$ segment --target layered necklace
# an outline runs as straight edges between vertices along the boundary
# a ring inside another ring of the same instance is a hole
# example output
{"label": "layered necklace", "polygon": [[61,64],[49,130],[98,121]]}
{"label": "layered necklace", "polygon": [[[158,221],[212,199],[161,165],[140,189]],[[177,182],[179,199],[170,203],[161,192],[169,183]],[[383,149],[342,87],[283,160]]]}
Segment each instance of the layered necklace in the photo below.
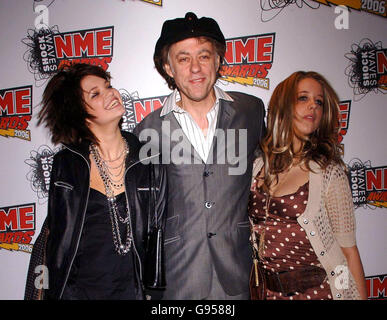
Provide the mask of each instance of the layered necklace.
{"label": "layered necklace", "polygon": [[[127,203],[124,217],[121,216],[119,212],[114,190],[118,190],[124,186],[124,176],[125,162],[129,149],[128,145],[125,139],[123,137],[124,149],[115,159],[109,160],[103,159],[98,150],[98,147],[93,143],[91,143],[89,149],[105,188],[109,210],[109,214],[112,226],[113,241],[115,250],[119,255],[126,255],[130,250],[133,238],[130,226],[130,218],[128,205]],[[125,239],[121,239],[120,233],[119,222],[120,222],[126,226],[126,235]],[[111,167],[111,163],[119,160],[121,161],[116,165]]]}

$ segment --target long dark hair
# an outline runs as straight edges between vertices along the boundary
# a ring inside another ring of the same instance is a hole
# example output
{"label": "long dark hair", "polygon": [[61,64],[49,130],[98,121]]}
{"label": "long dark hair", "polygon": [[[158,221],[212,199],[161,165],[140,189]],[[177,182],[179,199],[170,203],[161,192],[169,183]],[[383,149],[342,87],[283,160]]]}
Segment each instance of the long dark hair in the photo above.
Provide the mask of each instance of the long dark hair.
{"label": "long dark hair", "polygon": [[[335,163],[344,166],[341,156],[342,152],[342,147],[339,142],[338,137],[340,126],[339,100],[337,95],[326,79],[318,73],[312,71],[306,72],[302,71],[298,71],[289,76],[276,87],[269,102],[267,122],[267,133],[261,145],[263,153],[265,174],[264,188],[268,191],[274,180],[278,180],[278,174],[290,168],[295,157],[303,161],[307,169],[311,170],[309,165],[310,161],[315,161],[323,170],[331,163]],[[318,129],[307,137],[299,136],[293,127],[294,108],[297,98],[297,90],[299,82],[307,77],[315,80],[321,85],[323,92],[323,112],[321,121]],[[302,145],[300,151],[294,150],[293,141],[295,136],[301,140]]]}
{"label": "long dark hair", "polygon": [[67,66],[57,72],[49,81],[44,91],[41,104],[42,108],[38,114],[38,125],[42,124],[50,130],[51,136],[51,141],[55,144],[61,143],[68,144],[78,144],[86,140],[91,142],[98,143],[98,140],[86,124],[86,119],[91,119],[94,117],[86,111],[81,85],[81,81],[85,76],[92,75],[105,79],[110,82],[111,76],[107,72],[100,67],[88,64],[79,63]]}

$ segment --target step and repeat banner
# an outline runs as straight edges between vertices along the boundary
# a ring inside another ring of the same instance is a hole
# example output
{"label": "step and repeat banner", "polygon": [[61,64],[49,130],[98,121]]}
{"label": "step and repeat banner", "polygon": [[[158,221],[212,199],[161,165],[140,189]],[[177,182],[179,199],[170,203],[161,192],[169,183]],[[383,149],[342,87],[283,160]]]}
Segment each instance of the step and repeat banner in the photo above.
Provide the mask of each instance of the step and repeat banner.
{"label": "step and repeat banner", "polygon": [[387,124],[387,33],[386,4],[384,0],[239,0],[50,0],[0,0],[0,7],[0,263],[0,300],[23,299],[26,276],[31,251],[45,219],[52,157],[59,147],[51,144],[49,134],[44,128],[36,126],[36,117],[44,88],[51,75],[62,66],[76,62],[84,62],[100,66],[111,73],[113,86],[120,91],[126,108],[123,129],[130,131],[149,113],[161,107],[170,91],[153,64],[154,47],[165,20],[183,16],[190,10],[199,16],[213,17],[221,27],[227,42],[227,50],[221,78],[217,84],[224,90],[245,92],[259,97],[267,104],[274,89],[279,82],[297,70],[314,70],[324,75],[336,90],[341,100],[342,126],[340,139],[344,147],[344,160],[347,165],[357,222],[357,240],[366,275],[370,299],[387,299]]}

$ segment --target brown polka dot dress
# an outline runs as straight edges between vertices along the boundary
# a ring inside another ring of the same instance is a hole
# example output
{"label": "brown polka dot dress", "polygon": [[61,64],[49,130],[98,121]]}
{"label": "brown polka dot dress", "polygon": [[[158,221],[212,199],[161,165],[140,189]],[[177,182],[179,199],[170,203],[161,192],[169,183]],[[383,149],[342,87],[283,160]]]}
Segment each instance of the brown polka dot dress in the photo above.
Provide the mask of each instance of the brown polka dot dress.
{"label": "brown polka dot dress", "polygon": [[[303,228],[298,224],[297,219],[305,210],[308,198],[309,181],[302,186],[294,193],[278,197],[271,197],[269,204],[268,216],[265,220],[267,199],[265,193],[261,187],[257,187],[258,180],[256,178],[251,190],[248,209],[249,215],[253,222],[255,231],[258,239],[262,230],[265,229],[265,234],[264,257],[262,263],[263,267],[269,271],[276,272],[289,271],[303,268],[307,266],[313,265],[321,267],[317,257]],[[310,288],[302,293],[297,292],[293,295],[289,296],[285,296],[280,292],[271,291],[267,289],[266,294],[266,299],[271,300],[301,300],[332,299],[330,287],[326,278],[320,286]]]}

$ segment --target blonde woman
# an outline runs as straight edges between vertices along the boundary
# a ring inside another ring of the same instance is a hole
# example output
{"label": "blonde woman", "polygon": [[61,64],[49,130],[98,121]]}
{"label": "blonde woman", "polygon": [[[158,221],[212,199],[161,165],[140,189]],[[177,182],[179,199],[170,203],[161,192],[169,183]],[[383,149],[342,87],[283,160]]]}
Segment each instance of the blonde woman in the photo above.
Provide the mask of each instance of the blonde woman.
{"label": "blonde woman", "polygon": [[278,85],[274,91],[269,104],[266,136],[262,143],[263,155],[255,160],[249,203],[249,215],[252,228],[254,263],[250,281],[251,299],[288,299],[293,300],[322,299],[366,299],[367,295],[363,268],[356,244],[354,210],[344,164],[341,158],[341,148],[338,140],[339,120],[338,97],[325,78],[316,72],[306,72],[300,71],[294,73]]}

